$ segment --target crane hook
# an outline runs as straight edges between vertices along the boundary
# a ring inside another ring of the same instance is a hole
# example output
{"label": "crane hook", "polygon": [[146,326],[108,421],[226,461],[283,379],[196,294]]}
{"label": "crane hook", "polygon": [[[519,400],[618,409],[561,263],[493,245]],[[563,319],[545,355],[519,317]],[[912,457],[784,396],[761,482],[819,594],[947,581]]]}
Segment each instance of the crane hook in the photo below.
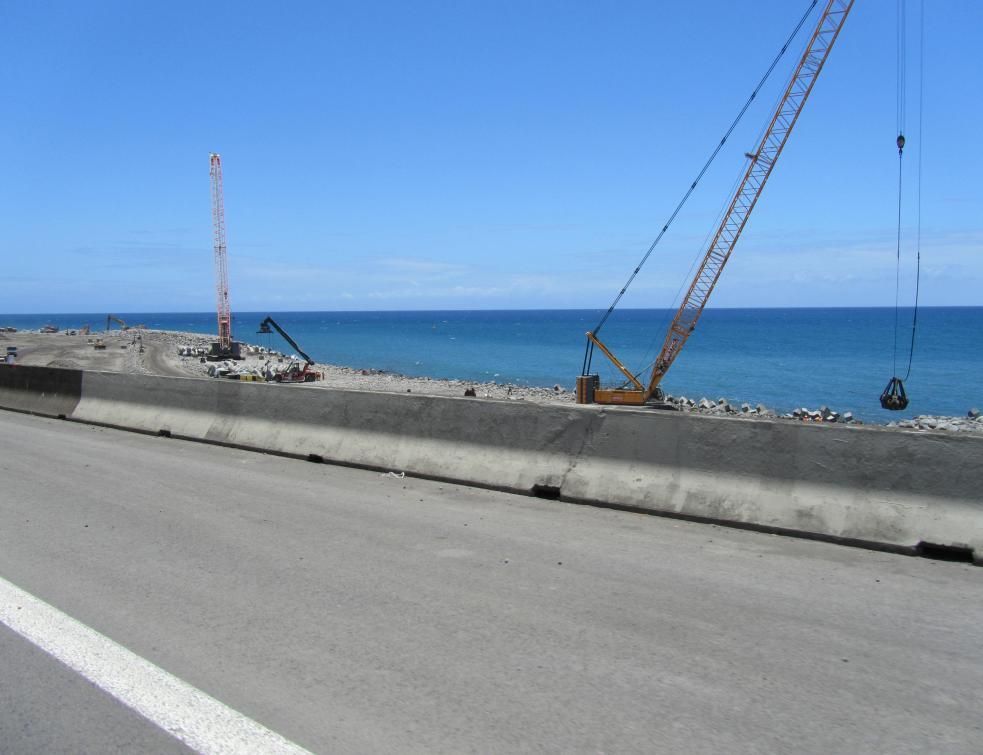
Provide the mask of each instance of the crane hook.
{"label": "crane hook", "polygon": [[896,141],[899,153],[899,155],[902,154],[905,143],[905,138],[903,134],[899,134]]}

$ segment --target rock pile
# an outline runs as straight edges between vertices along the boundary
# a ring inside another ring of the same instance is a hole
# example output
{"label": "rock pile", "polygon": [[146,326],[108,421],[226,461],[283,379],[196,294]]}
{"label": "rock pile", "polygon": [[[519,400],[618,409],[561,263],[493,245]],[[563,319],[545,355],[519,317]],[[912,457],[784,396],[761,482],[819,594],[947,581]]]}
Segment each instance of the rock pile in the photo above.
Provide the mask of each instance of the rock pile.
{"label": "rock pile", "polygon": [[863,424],[860,420],[855,419],[851,412],[839,413],[824,405],[817,410],[811,410],[805,407],[796,409],[791,412],[780,414],[759,403],[753,406],[746,402],[737,405],[719,397],[715,402],[706,398],[695,401],[684,396],[679,397],[668,395],[663,400],[678,410],[701,414],[730,416],[748,418],[773,418],[794,420],[808,422]]}
{"label": "rock pile", "polygon": [[225,361],[210,363],[205,367],[206,374],[211,377],[221,377],[233,379],[241,379],[245,377],[260,379],[270,379],[267,375],[261,368],[248,366],[244,364],[229,360]]}
{"label": "rock pile", "polygon": [[904,420],[888,423],[888,427],[929,431],[972,432],[983,433],[983,419],[978,410],[971,410],[965,418],[927,415],[921,415],[909,420]]}
{"label": "rock pile", "polygon": [[700,414],[721,415],[729,415],[747,417],[776,417],[775,412],[760,404],[753,406],[746,402],[736,406],[723,398],[713,401],[704,397],[697,401],[684,396],[677,397],[672,395],[665,395],[664,401],[672,405],[678,410]]}
{"label": "rock pile", "polygon": [[808,422],[863,424],[860,420],[855,419],[852,412],[839,413],[826,406],[822,406],[817,410],[810,410],[804,407],[795,409],[792,412],[783,414],[783,418],[792,419]]}

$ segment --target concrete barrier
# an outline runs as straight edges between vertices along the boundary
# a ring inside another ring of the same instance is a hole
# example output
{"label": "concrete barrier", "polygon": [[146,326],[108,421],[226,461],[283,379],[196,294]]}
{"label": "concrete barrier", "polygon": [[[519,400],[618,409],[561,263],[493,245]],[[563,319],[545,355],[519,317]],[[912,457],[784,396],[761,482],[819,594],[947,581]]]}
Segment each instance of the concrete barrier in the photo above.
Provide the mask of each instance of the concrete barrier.
{"label": "concrete barrier", "polygon": [[57,379],[33,380],[17,389],[0,389],[0,405],[31,404],[41,413],[65,414],[72,419],[182,437],[519,492],[907,550],[927,544],[959,548],[981,563],[983,554],[983,437],[962,434],[897,432],[882,429],[708,417],[640,409],[567,406],[320,389],[308,387],[86,372],[81,375],[81,396],[69,412],[53,398],[31,399],[32,388],[59,383]]}
{"label": "concrete barrier", "polygon": [[70,416],[79,402],[81,395],[82,371],[78,370],[0,364],[0,407],[49,416]]}
{"label": "concrete barrier", "polygon": [[983,437],[959,434],[897,432],[887,429],[709,417],[670,413],[606,412],[603,423],[563,482],[563,497],[591,502],[616,496],[618,504],[660,512],[915,550],[922,543],[972,549],[977,563],[983,559]]}
{"label": "concrete barrier", "polygon": [[209,380],[84,373],[82,397],[72,419],[266,450],[345,464],[390,470],[528,493],[536,486],[558,486],[583,445],[595,413],[514,402],[495,402],[372,392],[326,390],[310,387]]}

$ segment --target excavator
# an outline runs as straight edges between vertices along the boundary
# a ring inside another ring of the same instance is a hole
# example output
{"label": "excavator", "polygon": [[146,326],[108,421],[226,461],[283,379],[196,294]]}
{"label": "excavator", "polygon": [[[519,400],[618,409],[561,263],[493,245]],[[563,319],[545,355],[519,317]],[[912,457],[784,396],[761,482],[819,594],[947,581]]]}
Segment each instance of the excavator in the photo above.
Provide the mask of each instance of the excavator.
{"label": "excavator", "polygon": [[294,350],[299,355],[306,361],[302,364],[298,361],[292,361],[285,371],[276,373],[273,378],[276,382],[297,383],[313,382],[323,379],[323,374],[310,368],[315,364],[313,359],[303,351],[290,335],[271,317],[267,316],[260,325],[257,333],[269,334],[275,329]]}
{"label": "excavator", "polygon": [[[577,377],[576,396],[578,403],[590,403],[640,406],[661,398],[660,383],[692,333],[766,183],[852,7],[855,0],[828,0],[810,40],[755,151],[744,154],[749,164],[707,251],[671,324],[647,382],[629,370],[598,337],[598,333],[627,288],[627,283],[594,330],[586,333],[587,343],[582,374]],[[599,376],[590,372],[591,360],[596,346],[627,379],[620,388],[601,389]],[[650,249],[649,254],[668,227],[668,222]],[[641,263],[629,279],[629,285],[641,268]]]}
{"label": "excavator", "polygon": [[111,314],[108,314],[106,322],[106,332],[110,331],[112,323],[116,323],[119,327],[120,330],[125,331],[130,329],[126,322],[122,319]]}
{"label": "excavator", "polygon": [[114,315],[108,314],[106,322],[106,332],[110,331],[112,323],[116,323],[121,331],[127,331],[133,329],[146,329],[147,325],[143,324],[129,325],[122,319]]}

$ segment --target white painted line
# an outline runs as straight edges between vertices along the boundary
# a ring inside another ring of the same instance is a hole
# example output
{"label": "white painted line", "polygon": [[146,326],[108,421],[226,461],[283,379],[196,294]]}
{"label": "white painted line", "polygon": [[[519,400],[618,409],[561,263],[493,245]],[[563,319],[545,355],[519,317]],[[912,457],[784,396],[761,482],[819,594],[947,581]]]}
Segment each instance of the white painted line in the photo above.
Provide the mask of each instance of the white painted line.
{"label": "white painted line", "polygon": [[0,577],[0,622],[66,665],[115,698],[193,749],[201,753],[308,753],[304,749],[218,701]]}

